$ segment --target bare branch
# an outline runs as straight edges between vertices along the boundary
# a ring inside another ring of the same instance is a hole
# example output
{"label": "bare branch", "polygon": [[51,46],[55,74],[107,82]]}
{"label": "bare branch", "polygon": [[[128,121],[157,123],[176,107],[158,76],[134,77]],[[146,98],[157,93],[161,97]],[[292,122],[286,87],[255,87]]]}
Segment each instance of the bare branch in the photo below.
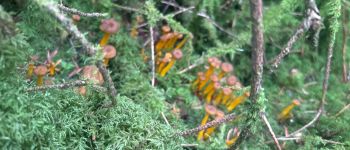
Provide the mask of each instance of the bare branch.
{"label": "bare branch", "polygon": [[300,25],[296,31],[289,40],[286,45],[278,55],[271,61],[272,67],[272,69],[276,69],[280,63],[283,58],[291,52],[292,47],[297,40],[307,31],[311,28],[314,30],[317,30],[321,25],[321,16],[319,15],[319,11],[316,4],[314,0],[307,0],[307,6],[306,17]]}
{"label": "bare branch", "polygon": [[224,123],[226,123],[235,119],[236,117],[237,116],[233,114],[229,114],[224,117],[224,118],[216,120],[209,122],[202,126],[197,127],[189,130],[182,131],[177,133],[177,135],[183,136],[187,136],[192,134],[195,133],[199,132],[199,131],[207,129],[214,126],[220,125]]}
{"label": "bare branch", "polygon": [[155,82],[155,58],[154,54],[155,56],[154,45],[154,41],[153,28],[151,25],[150,27],[149,31],[150,29],[151,43],[151,51],[152,67],[152,77],[151,84],[154,88]]}
{"label": "bare branch", "polygon": [[136,8],[133,8],[125,6],[122,6],[117,4],[113,4],[113,6],[114,6],[121,9],[129,11],[137,12],[141,12],[142,11]]}
{"label": "bare branch", "polygon": [[88,13],[82,12],[77,9],[73,8],[69,8],[61,4],[60,4],[58,5],[57,5],[59,9],[63,11],[68,13],[75,14],[82,16],[89,17],[105,17],[109,15],[106,13],[99,13],[93,12],[95,13]]}
{"label": "bare branch", "polygon": [[263,121],[266,125],[268,128],[271,135],[278,150],[281,150],[282,149],[278,141],[272,128],[266,117],[265,113],[263,112],[261,112],[260,114],[260,118],[261,117]]}
{"label": "bare branch", "polygon": [[183,69],[176,74],[182,74],[188,71],[193,69],[194,68],[195,68],[200,65],[204,63],[204,59],[202,58],[198,59],[200,60],[196,60],[198,61],[193,64],[184,69]]}
{"label": "bare branch", "polygon": [[[89,85],[90,84],[86,81],[82,80],[78,80],[76,81],[70,82],[58,84],[43,86],[34,87],[25,89],[24,91],[27,92],[32,92],[43,91],[51,89],[64,89],[72,87],[76,87]],[[105,88],[98,85],[92,85],[93,88],[100,92],[106,92],[107,90]]]}
{"label": "bare branch", "polygon": [[339,111],[335,116],[336,117],[337,117],[345,111],[350,108],[350,103],[348,104]]}

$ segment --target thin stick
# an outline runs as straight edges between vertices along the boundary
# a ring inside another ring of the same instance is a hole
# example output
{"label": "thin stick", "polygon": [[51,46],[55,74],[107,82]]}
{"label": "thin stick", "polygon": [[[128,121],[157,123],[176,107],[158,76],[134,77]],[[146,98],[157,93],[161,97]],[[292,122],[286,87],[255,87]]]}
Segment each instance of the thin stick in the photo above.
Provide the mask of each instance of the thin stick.
{"label": "thin stick", "polygon": [[261,112],[260,114],[260,118],[261,117],[263,121],[266,125],[268,128],[272,138],[274,140],[275,144],[276,145],[278,150],[281,150],[282,149],[278,141],[272,128],[266,117],[265,112]]}
{"label": "thin stick", "polygon": [[199,131],[207,129],[214,126],[220,125],[224,123],[226,123],[235,119],[236,119],[237,116],[233,114],[229,114],[224,117],[224,118],[216,120],[209,122],[202,126],[199,126],[195,128],[183,131],[177,133],[177,134],[175,135],[186,136],[199,132]]}
{"label": "thin stick", "polygon": [[171,126],[168,121],[166,117],[162,111],[161,114],[167,125],[171,127]]}
{"label": "thin stick", "polygon": [[151,83],[154,88],[155,82],[155,58],[154,54],[155,56],[154,45],[154,41],[153,28],[151,25],[149,29],[150,30],[151,42],[151,51],[152,67],[152,79]]}
{"label": "thin stick", "polygon": [[271,62],[272,69],[274,69],[278,68],[278,66],[283,58],[291,52],[292,47],[297,40],[307,31],[311,28],[312,26],[313,30],[317,30],[320,26],[321,22],[321,16],[319,15],[319,11],[316,4],[314,0],[308,0],[307,6],[308,8],[306,12],[306,17],[303,21],[299,26],[296,31],[289,40],[286,45],[282,50]]}
{"label": "thin stick", "polygon": [[186,73],[186,72],[191,70],[204,63],[204,61],[202,58],[198,60],[198,61],[184,69],[183,69],[176,74],[181,74]]}
{"label": "thin stick", "polygon": [[182,147],[197,147],[199,145],[197,144],[181,144]]}
{"label": "thin stick", "polygon": [[106,13],[98,13],[94,12],[92,13],[88,13],[82,12],[77,9],[73,8],[69,8],[61,4],[60,4],[58,5],[57,5],[59,9],[65,12],[73,14],[77,14],[81,16],[90,17],[105,17],[109,15]]}
{"label": "thin stick", "polygon": [[[96,48],[92,46],[92,45],[77,28],[70,19],[69,19],[60,12],[56,4],[52,2],[48,2],[42,5],[46,7],[49,12],[60,21],[63,27],[70,33],[82,44],[83,48],[87,51],[88,55],[93,56],[94,56],[97,50]],[[107,79],[108,90],[111,101],[111,104],[105,106],[108,107],[116,105],[116,95],[117,91],[116,90],[113,82],[109,74],[108,75],[108,71],[103,65],[102,60],[97,60],[96,65],[103,76],[106,81]],[[38,4],[42,4],[39,1]]]}
{"label": "thin stick", "polygon": [[348,104],[344,107],[337,113],[336,114],[334,117],[338,117],[340,115],[345,111],[350,108],[350,103]]}
{"label": "thin stick", "polygon": [[129,7],[123,6],[117,4],[113,4],[113,6],[114,6],[121,9],[129,11],[138,12],[142,12],[138,9]]}
{"label": "thin stick", "polygon": [[[43,91],[53,89],[64,89],[68,88],[73,87],[85,86],[89,84],[87,81],[82,80],[78,80],[76,81],[70,82],[58,84],[42,86],[36,87],[28,88],[23,91],[28,92],[32,92]],[[99,90],[97,91],[106,92],[107,90],[105,88],[98,85],[92,85],[93,88]]]}
{"label": "thin stick", "polygon": [[347,70],[346,55],[347,46],[347,42],[348,28],[347,30],[348,24],[348,19],[349,17],[348,10],[343,7],[342,6],[343,11],[342,26],[342,57],[343,63],[342,67],[343,65],[342,71],[343,69],[343,81],[345,84],[348,80],[347,76],[348,76]]}

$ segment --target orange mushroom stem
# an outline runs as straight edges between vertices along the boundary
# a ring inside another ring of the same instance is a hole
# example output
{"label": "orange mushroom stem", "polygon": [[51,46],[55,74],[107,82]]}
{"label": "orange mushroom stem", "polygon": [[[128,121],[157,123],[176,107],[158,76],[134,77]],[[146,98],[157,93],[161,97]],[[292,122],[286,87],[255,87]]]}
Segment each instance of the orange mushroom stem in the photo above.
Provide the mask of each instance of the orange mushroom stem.
{"label": "orange mushroom stem", "polygon": [[116,34],[114,33],[118,32],[119,28],[119,23],[117,22],[113,19],[106,19],[102,21],[100,26],[100,30],[104,32],[104,35],[99,44],[100,44],[101,47],[105,46],[108,42],[109,38],[110,38],[111,34]]}
{"label": "orange mushroom stem", "polygon": [[221,84],[219,82],[215,82],[214,85],[214,90],[210,91],[206,96],[206,102],[208,105],[211,101],[215,92],[219,91],[220,87],[221,89]]}
{"label": "orange mushroom stem", "polygon": [[[204,140],[207,140],[214,131],[215,131],[216,127],[211,127],[207,129],[204,134]],[[215,120],[218,120],[224,118],[225,115],[223,111],[219,110],[217,110],[215,116],[216,114]]]}
{"label": "orange mushroom stem", "polygon": [[233,71],[233,66],[229,63],[222,63],[221,66],[221,71],[218,76],[219,78],[220,79],[221,79],[228,73]]}
{"label": "orange mushroom stem", "polygon": [[57,65],[59,65],[61,63],[61,59],[59,60],[55,63],[56,62],[49,62],[48,67],[49,72],[49,76],[53,77],[55,75],[57,68],[56,69]]}
{"label": "orange mushroom stem", "polygon": [[166,75],[166,74],[171,68],[175,63],[175,61],[181,59],[183,55],[181,50],[180,49],[176,49],[172,52],[172,56],[173,56],[170,61],[161,71],[160,76],[163,77]]}
{"label": "orange mushroom stem", "polygon": [[35,56],[31,56],[31,59],[28,65],[27,72],[27,77],[26,75],[27,79],[31,79],[32,78],[35,67],[35,62],[40,58],[38,56],[34,55]]}
{"label": "orange mushroom stem", "polygon": [[205,75],[204,74],[203,72],[199,72],[198,71],[196,80],[192,83],[191,88],[192,90],[196,89],[198,88],[196,88],[199,82],[200,82],[200,78]]}
{"label": "orange mushroom stem", "polygon": [[214,73],[215,69],[220,67],[221,62],[218,58],[214,57],[210,57],[209,59],[208,57],[208,62],[210,66],[209,67],[207,71],[205,73],[205,78],[207,79],[203,80],[205,81],[200,83],[198,89],[199,87],[199,91],[200,90],[206,85],[209,80],[211,75]]}
{"label": "orange mushroom stem", "polygon": [[162,50],[167,42],[170,40],[173,35],[171,34],[173,33],[168,33],[166,34],[161,36],[155,47],[156,48],[156,52],[157,54],[162,52]]}
{"label": "orange mushroom stem", "polygon": [[214,88],[214,83],[219,81],[219,80],[217,76],[218,75],[213,74],[210,76],[210,80],[211,80],[209,84],[207,84],[209,85],[205,87],[203,94],[205,95],[212,91]]}
{"label": "orange mushroom stem", "polygon": [[229,88],[223,88],[222,92],[223,90],[223,97],[221,101],[221,104],[224,104],[224,106],[232,95],[232,90]]}
{"label": "orange mushroom stem", "polygon": [[227,108],[228,112],[230,112],[234,109],[240,104],[246,100],[246,98],[250,96],[250,93],[249,92],[245,92],[245,93],[236,98],[229,104]]}
{"label": "orange mushroom stem", "polygon": [[279,122],[283,122],[288,119],[292,117],[291,113],[292,109],[296,106],[299,106],[300,105],[300,101],[296,99],[292,101],[292,103],[287,106],[282,110],[278,116],[278,118]]}
{"label": "orange mushroom stem", "polygon": [[[201,126],[205,125],[208,121],[209,120],[209,116],[211,116],[215,115],[217,110],[215,106],[209,105],[205,105],[205,112],[206,112],[204,117],[201,122]],[[205,130],[201,130],[201,132],[200,130],[197,136],[197,140],[201,140],[203,139],[204,133]]]}
{"label": "orange mushroom stem", "polygon": [[39,65],[41,66],[37,66],[34,70],[34,74],[37,75],[38,79],[37,77],[37,86],[42,86],[44,82],[44,76],[46,75],[47,71],[47,67],[44,65]]}
{"label": "orange mushroom stem", "polygon": [[166,53],[163,59],[161,60],[159,65],[158,66],[157,72],[160,73],[161,73],[161,72],[167,63],[169,63],[172,59],[172,54],[170,53]]}
{"label": "orange mushroom stem", "polygon": [[103,60],[105,66],[108,66],[109,62],[109,60],[115,57],[116,55],[116,48],[115,50],[114,46],[110,45],[107,45],[103,47],[104,58],[104,62]]}

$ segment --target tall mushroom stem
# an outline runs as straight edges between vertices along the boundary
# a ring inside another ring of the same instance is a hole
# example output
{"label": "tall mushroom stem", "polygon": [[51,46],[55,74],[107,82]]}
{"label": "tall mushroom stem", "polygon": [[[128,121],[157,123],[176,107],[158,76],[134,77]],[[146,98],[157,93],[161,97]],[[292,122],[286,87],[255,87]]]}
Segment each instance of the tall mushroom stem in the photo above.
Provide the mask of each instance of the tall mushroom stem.
{"label": "tall mushroom stem", "polygon": [[104,35],[99,44],[100,44],[101,47],[106,45],[107,44],[109,39],[111,35],[110,33],[105,32]]}
{"label": "tall mushroom stem", "polygon": [[234,99],[233,102],[230,103],[227,108],[228,112],[230,112],[234,109],[240,104],[245,101],[246,98],[249,97],[250,93],[249,92],[245,92],[244,94]]}
{"label": "tall mushroom stem", "polygon": [[300,102],[297,100],[293,100],[293,102],[287,106],[282,110],[278,116],[278,120],[281,122],[282,122],[290,117],[290,113],[294,107],[300,105]]}
{"label": "tall mushroom stem", "polygon": [[44,82],[44,76],[42,75],[38,75],[37,82],[37,86],[42,86]]}

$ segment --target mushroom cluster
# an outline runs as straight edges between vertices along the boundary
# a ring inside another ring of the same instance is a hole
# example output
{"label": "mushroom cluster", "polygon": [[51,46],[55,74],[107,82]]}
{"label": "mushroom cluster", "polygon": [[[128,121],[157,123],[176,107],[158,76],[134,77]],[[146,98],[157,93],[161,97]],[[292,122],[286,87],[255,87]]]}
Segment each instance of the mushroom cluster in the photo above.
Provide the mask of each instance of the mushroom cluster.
{"label": "mushroom cluster", "polygon": [[167,25],[163,25],[161,29],[162,30],[162,34],[157,42],[156,41],[155,48],[155,56],[157,68],[157,72],[159,73],[161,77],[164,77],[167,73],[172,67],[175,63],[177,61],[181,59],[183,55],[181,48],[184,46],[187,41],[189,37],[188,36],[184,37],[184,35],[180,33],[176,32],[172,32],[171,28]]}
{"label": "mushroom cluster", "polygon": [[300,101],[296,99],[294,99],[291,104],[290,104],[284,108],[283,109],[279,114],[277,120],[278,118],[279,123],[284,123],[288,120],[292,118],[293,116],[292,112],[291,112],[295,106],[299,106],[300,105]]}
{"label": "mushroom cluster", "polygon": [[236,96],[236,90],[241,88],[241,84],[238,80],[236,76],[232,74],[233,70],[233,66],[229,63],[220,61],[217,57],[209,57],[208,60],[209,68],[204,72],[198,72],[197,77],[192,83],[191,87],[193,92],[200,98],[198,99],[204,99],[206,104],[211,104],[215,106],[221,105],[225,107],[228,112],[231,112],[236,106],[245,101],[246,98],[249,97],[249,92],[244,92],[242,95]]}

